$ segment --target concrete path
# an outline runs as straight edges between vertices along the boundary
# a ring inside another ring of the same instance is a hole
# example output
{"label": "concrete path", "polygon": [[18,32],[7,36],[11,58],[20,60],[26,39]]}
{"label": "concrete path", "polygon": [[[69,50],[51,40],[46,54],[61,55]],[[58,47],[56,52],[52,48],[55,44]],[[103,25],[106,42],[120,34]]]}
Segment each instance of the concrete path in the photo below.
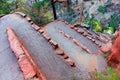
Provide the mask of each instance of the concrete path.
{"label": "concrete path", "polygon": [[8,27],[8,26],[12,27],[15,32],[20,39],[23,43],[23,44],[30,54],[33,59],[38,65],[41,70],[44,74],[46,76],[47,80],[82,80],[80,75],[80,71],[76,68],[72,67],[64,61],[64,59],[57,55],[56,54],[53,47],[42,37],[42,35],[33,29],[31,23],[26,20],[26,19],[21,16],[17,14],[10,14],[5,16],[1,18],[0,19],[0,51],[1,55],[0,62],[0,80],[24,80],[22,74],[18,65],[16,59],[9,46],[8,40],[7,38],[6,27]]}

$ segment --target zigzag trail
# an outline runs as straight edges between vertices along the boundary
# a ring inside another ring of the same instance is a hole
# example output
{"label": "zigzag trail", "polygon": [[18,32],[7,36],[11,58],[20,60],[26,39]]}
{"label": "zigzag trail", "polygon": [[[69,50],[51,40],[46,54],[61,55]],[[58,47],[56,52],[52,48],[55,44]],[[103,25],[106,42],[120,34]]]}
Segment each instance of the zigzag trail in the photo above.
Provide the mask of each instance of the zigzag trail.
{"label": "zigzag trail", "polygon": [[[14,31],[17,36],[22,43],[22,45],[28,52],[30,57],[38,68],[35,69],[39,69],[46,79],[40,78],[39,76],[39,80],[82,80],[86,79],[90,80],[88,74],[92,66],[90,66],[90,62],[89,60],[93,61],[95,58],[96,62],[94,65],[93,72],[95,68],[99,71],[104,71],[106,66],[105,60],[99,55],[97,55],[97,53],[100,48],[104,44],[108,41],[108,39],[102,36],[106,41],[102,41],[102,40],[95,37],[95,41],[93,41],[91,36],[87,37],[85,35],[89,33],[82,34],[80,30],[77,29],[80,27],[74,27],[66,22],[60,21],[55,21],[47,25],[46,26],[44,30],[39,27],[28,17],[24,14],[20,12],[16,12],[3,16],[1,16],[0,21],[0,46],[1,44],[0,49],[1,54],[0,59],[0,79],[3,80],[24,80],[25,76],[23,75],[24,73],[19,66],[17,62],[17,57],[14,56],[14,52],[12,52],[12,50],[9,45],[8,37],[7,35],[6,28],[10,26]],[[86,62],[86,64],[82,64],[82,60]],[[83,40],[87,41],[86,42],[85,44]],[[100,64],[97,64],[97,60],[98,62]],[[82,57],[80,56],[85,55]],[[29,59],[28,56],[27,59]],[[99,65],[103,64],[102,65],[102,66]],[[98,35],[93,35],[96,36]]]}

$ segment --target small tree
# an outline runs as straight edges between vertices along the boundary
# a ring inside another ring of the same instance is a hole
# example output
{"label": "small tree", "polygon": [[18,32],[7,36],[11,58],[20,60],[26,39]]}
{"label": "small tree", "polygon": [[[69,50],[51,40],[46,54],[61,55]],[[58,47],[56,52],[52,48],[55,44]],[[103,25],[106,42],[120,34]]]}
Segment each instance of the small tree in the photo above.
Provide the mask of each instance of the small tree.
{"label": "small tree", "polygon": [[33,0],[35,1],[30,1],[24,2],[24,5],[22,2],[22,6],[21,6],[16,10],[19,11],[20,11],[26,14],[31,18],[32,18],[32,19],[35,23],[39,25],[43,25],[51,21],[53,17],[51,13],[49,12],[51,11],[50,8],[51,8],[50,5],[51,7],[50,0],[42,0],[44,1],[38,0]]}
{"label": "small tree", "polygon": [[12,11],[17,8],[18,1],[16,0],[17,1],[4,0],[0,0],[0,14],[8,14]]}

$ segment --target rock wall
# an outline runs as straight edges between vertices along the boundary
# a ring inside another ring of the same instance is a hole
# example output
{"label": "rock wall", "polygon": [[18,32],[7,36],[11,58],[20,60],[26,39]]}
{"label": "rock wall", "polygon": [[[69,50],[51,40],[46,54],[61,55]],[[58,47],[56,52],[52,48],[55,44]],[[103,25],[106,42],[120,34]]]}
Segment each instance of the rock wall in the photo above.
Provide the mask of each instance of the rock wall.
{"label": "rock wall", "polygon": [[[120,15],[119,16],[120,12],[120,0],[91,0],[87,1],[81,1],[79,2],[83,2],[84,6],[84,12],[83,10],[85,18],[88,19],[92,17],[92,14],[96,20],[100,20],[103,28],[104,30],[106,27],[110,27],[109,24],[111,21],[111,16],[115,14],[117,14],[118,18]],[[112,24],[119,24],[120,17],[119,19],[115,21],[116,22]],[[118,27],[118,25],[113,26],[115,25],[111,26],[112,27]],[[97,10],[99,9],[102,11]]]}

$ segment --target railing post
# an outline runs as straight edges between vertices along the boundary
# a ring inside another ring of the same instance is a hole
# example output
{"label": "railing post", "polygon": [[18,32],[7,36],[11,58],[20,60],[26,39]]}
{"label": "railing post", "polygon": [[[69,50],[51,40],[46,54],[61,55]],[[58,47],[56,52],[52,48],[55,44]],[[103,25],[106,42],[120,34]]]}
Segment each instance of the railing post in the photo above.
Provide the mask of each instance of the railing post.
{"label": "railing post", "polygon": [[54,0],[51,0],[51,4],[53,9],[54,20],[58,19],[57,18],[56,9],[55,8],[55,4]]}

